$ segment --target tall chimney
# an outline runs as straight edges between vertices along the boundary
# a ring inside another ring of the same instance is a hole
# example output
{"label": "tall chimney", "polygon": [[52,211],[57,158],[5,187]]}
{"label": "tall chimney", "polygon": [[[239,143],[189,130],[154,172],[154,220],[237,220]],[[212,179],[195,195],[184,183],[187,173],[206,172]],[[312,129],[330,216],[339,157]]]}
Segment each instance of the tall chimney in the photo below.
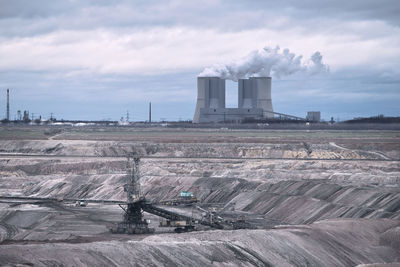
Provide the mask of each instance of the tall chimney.
{"label": "tall chimney", "polygon": [[149,123],[151,123],[151,101],[149,104]]}
{"label": "tall chimney", "polygon": [[7,89],[7,106],[6,119],[9,120],[10,120],[10,113],[9,98],[9,89]]}

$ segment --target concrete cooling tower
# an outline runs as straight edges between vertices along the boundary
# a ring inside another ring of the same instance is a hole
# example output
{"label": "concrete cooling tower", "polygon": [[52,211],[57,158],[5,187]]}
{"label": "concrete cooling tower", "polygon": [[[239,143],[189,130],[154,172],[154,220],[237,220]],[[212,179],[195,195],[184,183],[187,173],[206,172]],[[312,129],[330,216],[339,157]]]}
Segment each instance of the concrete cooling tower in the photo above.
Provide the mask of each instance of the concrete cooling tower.
{"label": "concrete cooling tower", "polygon": [[225,80],[218,77],[198,77],[197,83],[198,87],[198,94],[195,114],[193,119],[193,123],[233,121],[240,121],[246,119],[254,119],[273,118],[273,112],[271,96],[271,77],[252,77],[248,79],[240,79],[238,82],[238,108],[225,108]]}
{"label": "concrete cooling tower", "polygon": [[263,110],[263,117],[268,118],[273,118],[273,113],[271,94],[271,77],[251,77],[248,79],[239,79],[238,84],[238,108],[246,109],[247,108],[259,108]]}
{"label": "concrete cooling tower", "polygon": [[205,112],[213,110],[218,110],[225,109],[225,80],[221,79],[218,77],[197,77],[197,85],[198,91],[196,108],[194,117],[193,122],[196,123],[202,122],[202,111],[203,113],[203,118]]}

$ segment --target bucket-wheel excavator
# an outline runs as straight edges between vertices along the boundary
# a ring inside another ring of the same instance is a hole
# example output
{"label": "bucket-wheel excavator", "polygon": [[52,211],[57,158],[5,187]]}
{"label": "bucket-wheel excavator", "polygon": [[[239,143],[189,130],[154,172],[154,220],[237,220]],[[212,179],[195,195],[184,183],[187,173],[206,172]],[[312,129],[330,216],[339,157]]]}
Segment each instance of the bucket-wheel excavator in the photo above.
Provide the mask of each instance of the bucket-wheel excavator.
{"label": "bucket-wheel excavator", "polygon": [[143,212],[150,213],[168,220],[165,223],[159,226],[174,227],[176,232],[185,232],[194,230],[196,223],[218,229],[223,229],[223,226],[217,222],[202,220],[197,220],[194,218],[176,213],[156,206],[146,199],[141,195],[139,166],[140,160],[138,157],[128,157],[127,164],[127,183],[124,188],[124,190],[127,194],[127,200],[126,204],[120,204],[120,207],[124,210],[123,221],[117,224],[115,227],[111,228],[112,233],[143,234],[154,232],[154,228],[149,228],[148,221],[144,219]]}

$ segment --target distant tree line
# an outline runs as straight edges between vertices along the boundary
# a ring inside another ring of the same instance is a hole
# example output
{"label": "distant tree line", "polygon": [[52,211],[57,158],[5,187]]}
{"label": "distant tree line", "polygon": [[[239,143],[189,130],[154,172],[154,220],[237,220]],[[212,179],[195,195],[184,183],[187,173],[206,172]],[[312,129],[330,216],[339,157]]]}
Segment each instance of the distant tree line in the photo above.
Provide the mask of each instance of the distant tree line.
{"label": "distant tree line", "polygon": [[378,116],[367,117],[369,118],[365,118],[359,117],[361,118],[355,118],[351,120],[343,121],[342,123],[350,124],[365,123],[400,123],[400,117],[386,117],[383,115],[376,115]]}

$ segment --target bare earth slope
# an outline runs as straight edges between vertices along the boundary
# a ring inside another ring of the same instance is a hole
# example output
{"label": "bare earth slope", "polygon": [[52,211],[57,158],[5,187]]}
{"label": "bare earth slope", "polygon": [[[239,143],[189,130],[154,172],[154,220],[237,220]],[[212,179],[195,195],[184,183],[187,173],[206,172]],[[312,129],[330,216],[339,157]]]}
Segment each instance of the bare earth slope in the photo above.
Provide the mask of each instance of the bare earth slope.
{"label": "bare earth slope", "polygon": [[329,220],[305,226],[286,226],[279,229],[265,230],[213,231],[184,234],[168,234],[151,236],[138,241],[116,241],[75,244],[59,243],[43,244],[3,245],[0,251],[0,263],[47,265],[56,265],[64,263],[75,266],[125,266],[129,265],[148,266],[158,266],[162,265],[171,266],[181,265],[188,266],[198,266],[211,265],[230,266],[234,265],[243,266],[253,265],[258,266],[354,266],[361,263],[372,262],[389,262],[398,260],[400,253],[398,248],[388,246],[389,241],[384,238],[385,232],[392,227],[399,226],[399,221],[382,220],[378,221]]}
{"label": "bare earth slope", "polygon": [[90,265],[103,266],[137,265],[142,266],[178,265],[199,266],[209,265],[232,266],[354,266],[363,264],[400,262],[400,194],[399,133],[395,131],[321,131],[317,132],[301,131],[252,131],[222,132],[218,130],[201,131],[169,130],[164,133],[159,129],[150,134],[148,130],[130,129],[114,133],[109,129],[87,129],[58,132],[54,137],[41,133],[48,130],[35,127],[25,132],[17,128],[18,140],[10,138],[12,129],[0,133],[0,195],[107,200],[124,200],[126,153],[134,153],[141,156],[142,191],[146,198],[155,202],[174,198],[183,190],[193,191],[204,207],[214,206],[222,216],[233,219],[243,214],[255,226],[255,230],[212,230],[178,234],[157,227],[159,218],[146,214],[157,234],[133,236],[109,234],[108,227],[121,220],[122,210],[117,206],[91,204],[87,207],[76,207],[67,203],[41,202],[26,204],[0,200],[0,265],[32,264],[40,266],[57,265],[82,266]]}

